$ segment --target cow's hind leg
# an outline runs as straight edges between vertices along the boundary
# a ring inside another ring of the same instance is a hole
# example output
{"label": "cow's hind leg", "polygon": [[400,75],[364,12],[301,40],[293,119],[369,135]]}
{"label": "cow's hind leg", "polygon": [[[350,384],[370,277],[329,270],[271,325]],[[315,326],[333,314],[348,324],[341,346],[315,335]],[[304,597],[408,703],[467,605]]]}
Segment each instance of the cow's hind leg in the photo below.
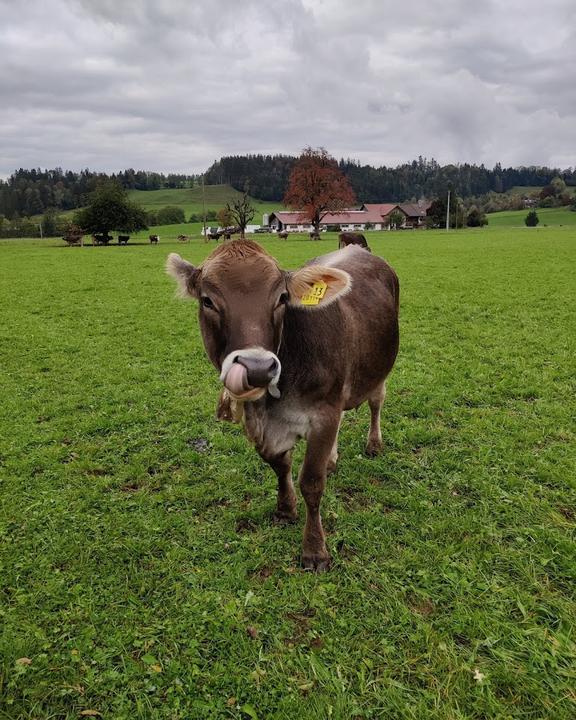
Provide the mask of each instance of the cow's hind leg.
{"label": "cow's hind leg", "polygon": [[272,457],[263,458],[272,467],[278,479],[278,488],[277,507],[274,513],[274,520],[281,523],[290,522],[297,520],[297,500],[292,477],[292,452],[291,450]]}
{"label": "cow's hind leg", "polygon": [[382,446],[381,423],[380,424],[381,408],[386,396],[386,386],[384,380],[375,390],[368,399],[368,403],[370,408],[371,420],[367,443],[365,451],[368,456],[374,456],[380,453]]}
{"label": "cow's hind leg", "polygon": [[304,531],[302,561],[305,569],[320,571],[328,569],[330,562],[330,557],[327,551],[320,513],[320,504],[325,486],[328,461],[330,457],[338,431],[340,413],[334,417],[333,422],[323,423],[321,428],[312,431],[308,437],[308,442],[305,456],[300,475],[300,486],[307,508],[306,524]]}
{"label": "cow's hind leg", "polygon": [[330,455],[327,465],[327,474],[329,475],[336,471],[337,466],[338,456],[338,436],[341,424],[343,417],[343,413],[341,413],[337,432],[336,437],[334,441]]}

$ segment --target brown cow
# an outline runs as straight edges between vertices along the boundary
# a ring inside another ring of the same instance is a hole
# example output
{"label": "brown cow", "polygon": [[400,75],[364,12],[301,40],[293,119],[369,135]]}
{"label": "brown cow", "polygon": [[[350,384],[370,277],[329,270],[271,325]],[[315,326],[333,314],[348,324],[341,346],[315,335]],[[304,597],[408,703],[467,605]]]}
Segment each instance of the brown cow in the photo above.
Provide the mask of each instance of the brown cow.
{"label": "brown cow", "polygon": [[277,520],[290,521],[297,519],[297,502],[291,472],[292,449],[299,438],[307,439],[307,449],[300,475],[300,485],[307,507],[302,559],[305,569],[326,570],[330,561],[319,511],[327,473],[335,468],[337,459],[337,436],[343,412],[367,401],[371,411],[371,423],[366,450],[371,456],[381,450],[380,409],[385,396],[385,379],[394,364],[398,348],[398,320],[399,286],[397,276],[384,260],[353,246],[316,259],[310,264],[294,272],[281,271],[273,257],[257,244],[247,240],[236,240],[219,247],[197,268],[173,253],[168,257],[167,270],[179,283],[183,295],[199,299],[199,321],[207,354],[219,372],[225,388],[223,413],[243,410],[245,430],[261,457],[272,467],[278,478]]}
{"label": "brown cow", "polygon": [[371,252],[364,235],[360,233],[346,232],[341,232],[339,235],[339,244],[338,246],[340,249],[348,246],[349,245],[356,245],[364,248]]}
{"label": "brown cow", "polygon": [[236,226],[228,226],[230,227],[225,227],[222,232],[222,234],[225,240],[229,240],[231,239],[231,235],[234,234],[238,233],[241,231],[240,227]]}

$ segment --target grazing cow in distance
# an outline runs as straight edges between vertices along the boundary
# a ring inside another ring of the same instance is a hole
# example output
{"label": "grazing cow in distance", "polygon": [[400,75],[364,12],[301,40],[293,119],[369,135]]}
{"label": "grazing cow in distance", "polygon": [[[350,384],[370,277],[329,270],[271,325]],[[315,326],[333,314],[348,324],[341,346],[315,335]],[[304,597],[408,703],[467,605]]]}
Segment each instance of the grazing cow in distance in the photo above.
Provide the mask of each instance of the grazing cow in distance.
{"label": "grazing cow in distance", "polygon": [[179,234],[177,237],[178,242],[189,242],[190,240],[189,236],[184,234]]}
{"label": "grazing cow in distance", "polygon": [[348,232],[341,232],[339,235],[339,243],[338,247],[341,249],[349,245],[356,245],[362,247],[371,252],[364,235],[360,233]]}
{"label": "grazing cow in distance", "polygon": [[118,238],[118,245],[127,245],[129,240],[130,235],[119,235]]}
{"label": "grazing cow in distance", "polygon": [[300,486],[307,508],[302,558],[305,569],[326,570],[330,561],[320,515],[320,504],[328,471],[336,469],[337,439],[343,412],[368,401],[372,417],[365,451],[372,456],[381,450],[380,410],[385,396],[385,380],[395,361],[399,342],[398,320],[399,284],[394,270],[382,259],[354,246],[319,257],[298,271],[282,271],[273,257],[254,241],[236,240],[217,247],[198,268],[172,253],[168,258],[167,270],[177,281],[183,295],[199,300],[199,322],[207,355],[219,373],[224,386],[219,416],[243,416],[246,434],[262,458],[271,466],[278,478],[278,496],[275,517],[281,521],[294,521],[297,515],[297,501],[292,478],[292,451],[299,437],[307,439],[307,448],[300,474]]}
{"label": "grazing cow in distance", "polygon": [[279,231],[277,234],[280,240],[285,240],[288,238],[289,234],[287,231]]}
{"label": "grazing cow in distance", "polygon": [[222,232],[222,234],[225,240],[230,240],[232,234],[239,233],[240,231],[240,227],[236,226],[229,226],[231,227],[226,227]]}
{"label": "grazing cow in distance", "polygon": [[150,244],[158,244],[160,237],[159,239],[159,235],[155,234],[153,234],[149,236],[149,240]]}

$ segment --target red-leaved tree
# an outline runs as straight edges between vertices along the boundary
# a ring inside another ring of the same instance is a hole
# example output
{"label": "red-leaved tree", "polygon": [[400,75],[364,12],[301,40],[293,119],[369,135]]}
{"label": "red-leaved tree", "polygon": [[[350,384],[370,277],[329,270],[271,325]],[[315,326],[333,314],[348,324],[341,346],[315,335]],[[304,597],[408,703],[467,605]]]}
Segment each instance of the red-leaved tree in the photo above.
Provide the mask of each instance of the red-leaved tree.
{"label": "red-leaved tree", "polygon": [[312,224],[316,235],[319,233],[319,225],[324,216],[330,213],[337,213],[352,205],[356,202],[354,193],[347,178],[340,170],[335,159],[331,157],[324,148],[315,149],[308,147],[302,151],[301,155],[293,167],[289,180],[288,188],[284,197],[284,204],[293,210],[299,210],[301,219]]}

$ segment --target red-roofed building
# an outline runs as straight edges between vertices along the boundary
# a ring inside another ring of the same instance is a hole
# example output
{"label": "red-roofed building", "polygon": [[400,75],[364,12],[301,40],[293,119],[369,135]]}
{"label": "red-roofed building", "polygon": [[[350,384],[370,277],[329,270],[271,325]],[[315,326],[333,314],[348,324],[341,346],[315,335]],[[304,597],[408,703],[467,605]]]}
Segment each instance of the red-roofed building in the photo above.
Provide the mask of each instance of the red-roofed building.
{"label": "red-roofed building", "polygon": [[[390,215],[395,211],[401,212],[406,218],[402,227],[421,227],[430,203],[425,203],[421,205],[388,203],[374,204],[363,204],[359,209],[347,209],[341,212],[326,214],[320,224],[320,230],[326,230],[330,226],[339,226],[342,231],[360,231],[369,229],[380,230],[389,229],[390,223]],[[299,211],[279,211],[269,214],[269,227],[276,231],[301,232],[312,232],[312,226]]]}

